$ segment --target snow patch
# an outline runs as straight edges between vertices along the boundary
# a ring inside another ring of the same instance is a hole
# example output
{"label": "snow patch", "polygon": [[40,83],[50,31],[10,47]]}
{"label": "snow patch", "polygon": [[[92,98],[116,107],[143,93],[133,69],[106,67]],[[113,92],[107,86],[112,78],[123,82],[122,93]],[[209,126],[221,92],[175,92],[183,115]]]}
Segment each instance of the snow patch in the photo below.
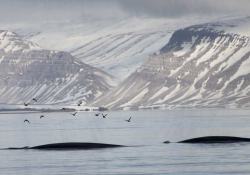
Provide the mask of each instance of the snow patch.
{"label": "snow patch", "polygon": [[146,89],[145,89],[138,94],[132,99],[126,103],[122,105],[120,105],[120,107],[124,107],[131,106],[136,103],[140,101],[145,95],[145,94],[149,91],[147,87]]}
{"label": "snow patch", "polygon": [[187,42],[182,44],[182,46],[181,44],[182,50],[175,52],[173,52],[175,56],[179,57],[190,51],[191,47],[193,46],[195,42],[198,37],[199,36],[194,37],[193,35],[192,37],[192,42],[190,43]]}

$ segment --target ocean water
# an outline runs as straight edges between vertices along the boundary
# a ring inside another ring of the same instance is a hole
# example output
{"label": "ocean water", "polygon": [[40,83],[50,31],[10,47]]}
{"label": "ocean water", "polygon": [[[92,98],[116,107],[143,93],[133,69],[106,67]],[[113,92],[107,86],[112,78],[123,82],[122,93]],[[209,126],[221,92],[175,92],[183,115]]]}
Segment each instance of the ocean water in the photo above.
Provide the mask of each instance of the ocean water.
{"label": "ocean water", "polygon": [[[118,144],[129,146],[130,147],[113,148],[94,150],[56,151],[36,150],[0,150],[0,174],[7,175],[65,175],[69,174],[80,175],[84,174],[93,175],[126,175],[131,174],[152,175],[169,174],[173,175],[178,174],[182,175],[188,174],[192,175],[197,174],[250,174],[250,143],[216,144],[183,144],[175,142],[195,137],[219,135],[222,136],[229,136],[250,137],[250,110],[244,109],[184,109],[182,110],[174,110],[124,111],[104,112],[108,114],[106,118],[97,117],[94,112],[80,112],[73,116],[66,112],[54,113],[4,113],[0,114],[0,148],[32,146],[44,144],[64,142],[88,142]],[[23,123],[24,119],[28,119],[31,124]],[[131,116],[131,123],[124,122]],[[168,140],[172,143],[169,144],[162,144]],[[46,116],[40,120],[40,115]]]}

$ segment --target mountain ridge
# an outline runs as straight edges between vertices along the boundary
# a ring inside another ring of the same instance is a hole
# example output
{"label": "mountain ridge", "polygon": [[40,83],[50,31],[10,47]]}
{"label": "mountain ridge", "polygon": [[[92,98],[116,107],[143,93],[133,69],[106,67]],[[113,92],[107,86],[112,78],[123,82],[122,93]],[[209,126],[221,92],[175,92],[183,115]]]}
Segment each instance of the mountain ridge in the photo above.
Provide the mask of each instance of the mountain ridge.
{"label": "mountain ridge", "polygon": [[169,41],[159,52],[152,54],[144,61],[143,65],[139,68],[117,87],[110,91],[108,95],[96,100],[92,105],[99,105],[106,104],[103,106],[113,109],[154,108],[185,107],[248,107],[250,100],[249,96],[250,92],[250,71],[247,67],[250,62],[250,38],[239,33],[232,33],[233,30],[237,31],[244,22],[250,25],[250,18],[244,18],[241,23],[232,25],[232,23],[238,20],[209,23],[191,26],[186,28],[175,31]]}
{"label": "mountain ridge", "polygon": [[[70,53],[81,61],[85,63],[98,68],[117,78],[118,80],[122,81],[142,65],[144,58],[160,50],[169,40],[174,31],[194,24],[198,24],[219,19],[221,17],[201,17],[197,16],[178,19],[170,18],[156,18],[145,16],[138,17],[134,16],[130,16],[123,18],[108,19],[102,20],[95,20],[77,19],[69,21],[38,24],[23,26],[13,26],[11,29],[28,40],[38,44],[45,48],[65,51]],[[227,16],[223,18],[235,18],[235,16]]]}
{"label": "mountain ridge", "polygon": [[29,41],[26,41],[15,33],[4,30],[0,30],[0,70],[1,68],[0,77],[0,103],[20,104],[33,98],[39,99],[38,104],[58,104],[62,103],[65,104],[74,103],[78,101],[83,101],[83,104],[92,100],[115,86],[116,84],[113,77],[102,71],[79,61],[67,52],[47,50]]}

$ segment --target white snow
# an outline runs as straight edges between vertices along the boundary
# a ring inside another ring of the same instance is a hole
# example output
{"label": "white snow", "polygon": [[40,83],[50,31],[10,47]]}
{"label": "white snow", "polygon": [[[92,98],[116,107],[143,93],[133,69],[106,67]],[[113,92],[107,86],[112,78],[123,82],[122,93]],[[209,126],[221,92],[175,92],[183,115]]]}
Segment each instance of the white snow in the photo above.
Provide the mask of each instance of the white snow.
{"label": "white snow", "polygon": [[201,39],[201,43],[198,45],[196,47],[194,51],[187,59],[187,61],[190,61],[197,57],[198,55],[204,52],[207,48],[207,47],[210,43],[209,41],[210,37],[205,37]]}
{"label": "white snow", "polygon": [[148,91],[148,88],[146,88],[139,93],[133,98],[129,101],[126,103],[122,105],[120,105],[120,107],[124,107],[131,106],[137,102],[139,102],[145,95]]}
{"label": "white snow", "polygon": [[170,88],[167,87],[163,87],[149,99],[149,101],[157,97],[165,92]]}
{"label": "white snow", "polygon": [[175,56],[179,57],[190,51],[191,47],[192,47],[198,37],[199,36],[194,37],[194,35],[192,38],[192,42],[191,43],[185,42],[187,43],[183,43],[181,47],[183,47],[183,49],[179,51],[175,52],[174,53]]}
{"label": "white snow", "polygon": [[3,37],[1,38],[0,39],[0,49],[4,49],[10,42],[10,41],[7,37]]}
{"label": "white snow", "polygon": [[154,104],[162,103],[173,97],[178,93],[181,88],[180,84],[177,84],[174,90],[173,90],[167,95],[166,95],[164,99],[161,99],[155,102]]}
{"label": "white snow", "polygon": [[[219,52],[221,50],[217,49],[216,44],[214,44],[212,48],[196,62],[196,66],[197,66],[201,63],[206,61],[212,58],[212,56]],[[214,42],[216,43],[222,38],[219,37],[217,37]]]}
{"label": "white snow", "polygon": [[129,91],[136,83],[135,81],[131,86],[126,89],[122,94],[118,94],[118,96],[116,96],[116,100],[106,105],[108,107],[112,107],[112,105],[113,105],[117,102],[121,100],[127,93],[128,91],[129,93]]}
{"label": "white snow", "polygon": [[106,81],[110,86],[115,87],[117,84],[117,82],[112,79],[108,76],[104,74],[103,74],[100,72],[95,72],[93,73],[104,78],[105,79],[105,83]]}
{"label": "white snow", "polygon": [[3,55],[0,59],[0,64],[4,58],[4,57]]}
{"label": "white snow", "polygon": [[103,93],[99,91],[97,91],[96,95],[95,93],[95,98],[96,98],[102,95]]}
{"label": "white snow", "polygon": [[219,78],[217,84],[221,84],[219,83],[221,82],[223,78]]}
{"label": "white snow", "polygon": [[[42,50],[43,48],[39,46],[28,41],[23,40],[21,37],[17,37],[16,35],[11,32],[10,32],[5,31],[0,33],[0,49],[4,49],[4,50],[6,53],[12,51],[10,52],[14,52],[20,50],[26,51],[35,50]],[[25,48],[28,46],[29,49]],[[7,35],[4,34],[8,33],[7,34]]]}
{"label": "white snow", "polygon": [[236,90],[235,88],[234,92],[238,92],[241,88],[244,82],[244,79],[242,80],[241,81],[239,84],[237,84]]}
{"label": "white snow", "polygon": [[230,79],[230,81],[232,81],[240,76],[249,74],[250,72],[250,68],[249,70],[250,66],[250,57],[247,57],[249,58],[245,60],[240,66],[238,70]]}

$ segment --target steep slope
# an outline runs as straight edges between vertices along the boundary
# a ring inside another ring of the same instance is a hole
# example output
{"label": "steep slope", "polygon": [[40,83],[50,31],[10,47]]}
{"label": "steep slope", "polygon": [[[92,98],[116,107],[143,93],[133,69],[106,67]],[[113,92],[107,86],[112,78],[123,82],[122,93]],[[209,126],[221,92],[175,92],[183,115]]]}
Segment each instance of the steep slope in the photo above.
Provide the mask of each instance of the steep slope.
{"label": "steep slope", "polygon": [[131,16],[126,18],[116,18],[106,19],[92,18],[88,21],[88,16],[83,16],[83,19],[79,20],[59,22],[47,23],[40,25],[37,24],[13,27],[10,29],[23,36],[28,40],[38,44],[45,48],[49,49],[62,50],[70,53],[77,58],[85,63],[105,71],[120,80],[123,80],[127,77],[143,64],[145,57],[161,49],[169,40],[173,32],[178,29],[193,25],[215,20],[218,18],[212,18],[192,17],[180,19],[164,19],[145,17],[135,17]]}
{"label": "steep slope", "polygon": [[111,76],[96,68],[87,65],[79,61],[68,53],[64,52],[46,50],[37,45],[25,40],[15,33],[3,30],[0,30],[0,103],[19,104],[25,102],[27,102],[34,97],[38,99],[38,104],[44,104],[73,103],[76,101],[82,100],[84,104],[101,95],[112,88],[116,85]]}
{"label": "steep slope", "polygon": [[173,34],[169,42],[158,52],[149,56],[145,61],[143,65],[132,74],[120,85],[103,97],[91,104],[93,105],[104,105],[105,107],[122,109],[126,108],[169,107],[246,107],[250,106],[250,38],[250,34],[247,29],[250,27],[250,18],[244,18],[242,19],[232,20],[193,26],[178,30]]}

